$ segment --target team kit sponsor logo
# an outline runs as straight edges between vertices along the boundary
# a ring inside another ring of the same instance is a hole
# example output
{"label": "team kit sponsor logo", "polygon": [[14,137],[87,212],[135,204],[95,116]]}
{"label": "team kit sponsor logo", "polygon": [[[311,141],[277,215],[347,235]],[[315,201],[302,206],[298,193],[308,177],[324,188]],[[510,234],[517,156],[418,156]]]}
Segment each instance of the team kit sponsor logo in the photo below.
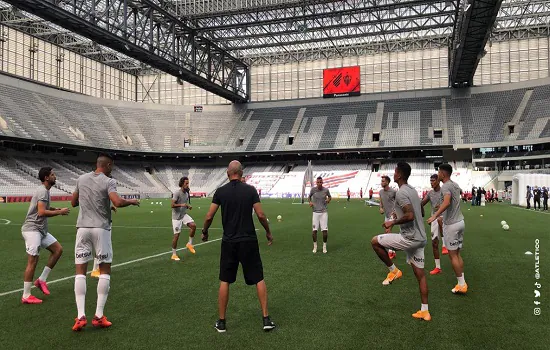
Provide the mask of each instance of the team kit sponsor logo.
{"label": "team kit sponsor logo", "polygon": [[90,252],[85,252],[83,253],[76,253],[75,256],[78,260],[79,259],[90,257],[92,256],[92,253]]}
{"label": "team kit sponsor logo", "polygon": [[461,244],[464,242],[461,240],[456,240],[452,241],[448,244],[451,246],[456,246]]}

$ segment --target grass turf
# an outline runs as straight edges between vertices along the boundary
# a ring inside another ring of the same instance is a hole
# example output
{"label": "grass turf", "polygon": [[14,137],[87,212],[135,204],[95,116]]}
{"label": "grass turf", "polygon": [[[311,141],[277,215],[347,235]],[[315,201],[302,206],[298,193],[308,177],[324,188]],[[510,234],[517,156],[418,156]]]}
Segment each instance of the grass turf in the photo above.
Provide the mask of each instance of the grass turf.
{"label": "grass turf", "polygon": [[[520,346],[532,349],[547,349],[550,309],[545,275],[550,268],[547,257],[550,216],[499,204],[471,208],[463,204],[466,223],[464,258],[466,279],[469,285],[468,296],[456,296],[449,291],[456,283],[448,257],[442,256],[443,275],[428,276],[431,322],[417,321],[410,316],[420,308],[418,286],[411,269],[405,263],[404,253],[398,253],[395,264],[404,271],[404,277],[388,287],[380,285],[387,272],[370,247],[370,237],[381,232],[382,217],[376,207],[369,207],[357,200],[348,203],[341,199],[330,204],[328,254],[311,253],[311,211],[306,205],[292,205],[288,200],[264,200],[275,240],[273,246],[267,247],[263,230],[257,225],[265,275],[269,293],[269,310],[279,329],[267,334],[261,330],[261,314],[254,287],[245,286],[241,273],[231,289],[226,334],[218,334],[213,328],[217,315],[219,240],[198,246],[196,256],[184,251],[179,254],[185,258],[179,263],[170,261],[171,224],[169,202],[165,200],[162,207],[143,200],[141,207],[122,208],[113,218],[114,265],[164,252],[161,256],[113,268],[110,292],[105,311],[114,326],[106,330],[94,330],[90,324],[81,334],[70,331],[76,312],[72,278],[49,285],[52,296],[44,297],[34,288],[33,294],[44,299],[42,305],[24,305],[20,304],[21,292],[0,296],[0,348],[22,349],[37,348],[71,349],[99,345],[103,348],[124,349],[165,349],[179,347],[190,349],[417,349],[435,348],[458,349],[511,349]],[[10,220],[8,226],[0,219],[1,267],[0,293],[22,288],[22,279],[26,258],[20,227],[29,206],[25,204],[0,204],[0,218]],[[50,282],[73,274],[76,209],[69,216],[50,218],[50,231],[64,247],[64,254],[49,278]],[[540,239],[542,297],[541,316],[534,316],[534,257],[523,253],[535,250],[535,239]],[[87,315],[90,322],[95,310],[97,280],[87,277]],[[200,228],[210,201],[196,199],[191,213]],[[430,246],[426,250],[426,273],[435,266]],[[41,273],[49,253],[43,250],[35,278]],[[221,230],[211,229],[210,240],[221,238]],[[512,229],[503,232],[500,220],[506,220]],[[219,212],[212,227],[221,228]],[[183,232],[180,247],[188,240]],[[282,223],[275,220],[278,214],[283,216]],[[200,230],[195,241],[200,242]],[[54,203],[58,207],[68,203]]]}

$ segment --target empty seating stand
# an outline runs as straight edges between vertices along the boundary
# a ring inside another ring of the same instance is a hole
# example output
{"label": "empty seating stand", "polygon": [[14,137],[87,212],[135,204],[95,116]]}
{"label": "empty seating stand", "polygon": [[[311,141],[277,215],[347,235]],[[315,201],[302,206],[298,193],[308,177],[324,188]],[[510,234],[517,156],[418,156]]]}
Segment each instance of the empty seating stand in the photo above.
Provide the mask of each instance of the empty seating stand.
{"label": "empty seating stand", "polygon": [[[115,150],[180,153],[185,152],[198,152],[213,153],[242,151],[256,152],[387,147],[400,147],[491,143],[510,140],[533,140],[550,136],[550,117],[547,113],[550,97],[550,85],[490,92],[478,92],[474,89],[468,94],[457,94],[445,89],[431,91],[431,96],[403,98],[402,94],[394,93],[382,94],[370,100],[360,101],[356,99],[334,100],[313,100],[276,102],[265,105],[257,103],[247,106],[205,106],[203,113],[195,113],[191,106],[167,106],[97,99],[63,91],[0,75],[0,116],[4,122],[0,128],[0,135],[68,144],[98,147]],[[512,121],[521,104],[526,107],[518,120],[517,131],[511,135],[506,134],[506,125]],[[444,138],[434,138],[433,129],[443,129]],[[374,127],[380,128],[379,142],[373,140]],[[133,188],[145,188],[152,184],[135,182]],[[522,102],[527,92],[532,90],[531,97]],[[292,146],[288,141],[289,135],[294,137]]]}

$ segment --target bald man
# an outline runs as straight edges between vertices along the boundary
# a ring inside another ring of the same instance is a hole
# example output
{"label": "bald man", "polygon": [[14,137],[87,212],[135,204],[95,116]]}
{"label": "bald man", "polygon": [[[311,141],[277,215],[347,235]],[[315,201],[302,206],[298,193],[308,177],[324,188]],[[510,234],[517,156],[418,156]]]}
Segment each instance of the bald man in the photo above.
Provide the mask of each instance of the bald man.
{"label": "bald man", "polygon": [[220,283],[218,303],[219,309],[219,318],[215,325],[216,330],[221,333],[226,332],[226,322],[225,318],[229,295],[229,285],[235,282],[239,263],[242,265],[244,278],[247,285],[256,285],[257,293],[263,313],[263,331],[269,331],[277,327],[270,319],[267,304],[267,290],[263,274],[263,267],[259,251],[258,241],[252,217],[251,210],[254,209],[259,220],[266,232],[266,237],[268,241],[268,246],[272,244],[273,239],[266,216],[262,208],[258,194],[254,187],[241,182],[243,171],[241,163],[233,160],[228,166],[227,173],[230,182],[216,190],[209,210],[206,216],[203,228],[203,240],[208,239],[208,230],[219,207],[221,206],[223,233],[221,248],[220,269],[219,277]]}
{"label": "bald man", "polygon": [[111,203],[117,208],[133,205],[139,205],[139,201],[134,199],[128,200],[121,198],[117,193],[115,180],[110,177],[114,163],[111,156],[104,154],[97,157],[96,168],[94,172],[87,173],[79,177],[71,201],[73,207],[80,206],[77,222],[77,232],[75,246],[75,258],[76,272],[74,288],[78,314],[72,331],[81,331],[87,324],[85,313],[86,277],[88,262],[94,259],[92,252],[94,250],[99,266],[100,274],[97,289],[97,305],[95,315],[92,320],[92,326],[105,329],[113,324],[108,321],[103,312],[110,288],[110,276],[113,254],[111,238]]}

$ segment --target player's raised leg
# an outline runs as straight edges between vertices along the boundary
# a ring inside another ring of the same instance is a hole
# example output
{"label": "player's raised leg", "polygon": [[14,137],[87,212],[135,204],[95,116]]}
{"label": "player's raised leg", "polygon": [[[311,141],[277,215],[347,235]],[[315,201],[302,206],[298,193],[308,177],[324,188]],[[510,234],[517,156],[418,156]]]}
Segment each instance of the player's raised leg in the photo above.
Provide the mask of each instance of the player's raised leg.
{"label": "player's raised leg", "polygon": [[177,254],[177,245],[179,238],[181,230],[182,223],[181,220],[172,220],[173,226],[173,232],[172,249],[172,253],[171,260],[176,261],[180,261],[180,259],[178,255]]}
{"label": "player's raised leg", "polygon": [[389,285],[394,281],[402,277],[402,271],[397,268],[393,263],[390,258],[386,246],[391,242],[393,238],[398,239],[392,236],[400,236],[397,234],[381,234],[372,238],[371,243],[373,249],[383,263],[388,267],[389,271],[386,278],[382,283],[384,285]]}
{"label": "player's raised leg", "polygon": [[51,271],[55,266],[63,253],[63,249],[61,245],[52,235],[48,233],[48,235],[42,239],[42,244],[46,246],[46,249],[50,251],[51,253],[47,263],[38,279],[33,284],[39,289],[46,295],[50,295],[50,293],[47,284],[47,279]]}
{"label": "player's raised leg", "polygon": [[444,218],[440,217],[438,219],[438,224],[439,224],[438,228],[439,232],[439,237],[441,237],[442,246],[442,250],[441,254],[443,255],[447,255],[448,254],[448,250],[446,246],[446,243],[445,238],[443,234],[443,219]]}
{"label": "player's raised leg", "polygon": [[188,242],[186,245],[187,249],[193,254],[197,253],[196,252],[193,245],[193,239],[195,235],[196,229],[196,225],[193,220],[190,216],[186,214],[185,218],[187,218],[186,223],[187,227],[190,229]]}
{"label": "player's raised leg", "polygon": [[[30,238],[31,232],[23,233],[25,238],[27,247],[27,265],[24,274],[24,288],[22,298],[22,304],[39,304],[43,301],[31,295],[32,282],[39,257],[38,250],[29,250],[30,244],[31,239]],[[35,232],[38,243],[40,238],[39,232]],[[37,244],[37,249],[39,246]]]}
{"label": "player's raised leg", "polygon": [[439,236],[440,224],[440,220],[438,220],[431,223],[432,243],[432,249],[434,257],[435,263],[435,268],[429,272],[432,275],[438,274],[442,272],[441,267],[440,257],[439,250]]}

